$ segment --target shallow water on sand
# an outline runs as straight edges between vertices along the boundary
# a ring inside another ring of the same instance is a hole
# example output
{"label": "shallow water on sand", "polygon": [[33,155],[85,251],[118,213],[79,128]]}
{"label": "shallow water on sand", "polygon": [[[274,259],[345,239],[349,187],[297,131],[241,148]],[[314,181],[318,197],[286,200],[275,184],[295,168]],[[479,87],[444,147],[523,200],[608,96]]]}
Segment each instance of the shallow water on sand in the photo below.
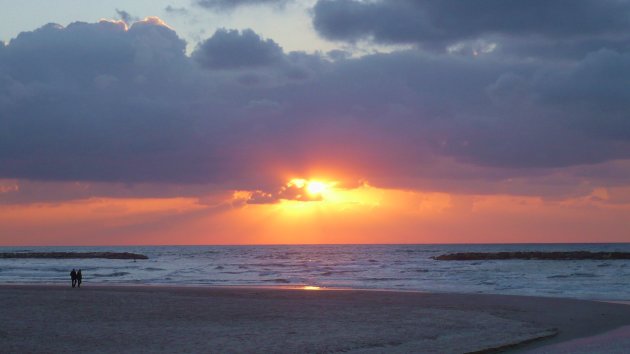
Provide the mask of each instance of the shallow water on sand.
{"label": "shallow water on sand", "polygon": [[82,268],[85,285],[90,283],[202,285],[312,286],[350,288],[414,290],[440,292],[486,293],[567,297],[585,299],[630,300],[630,260],[594,261],[589,260],[573,261],[496,260],[492,261],[435,261],[432,256],[454,252],[543,251],[619,251],[630,252],[630,244],[537,244],[497,245],[312,245],[246,246],[148,246],[126,247],[0,247],[0,252],[99,251],[132,252],[148,255],[149,260],[72,259],[68,260],[44,259],[0,259],[0,283],[69,283],[69,271],[73,268]]}

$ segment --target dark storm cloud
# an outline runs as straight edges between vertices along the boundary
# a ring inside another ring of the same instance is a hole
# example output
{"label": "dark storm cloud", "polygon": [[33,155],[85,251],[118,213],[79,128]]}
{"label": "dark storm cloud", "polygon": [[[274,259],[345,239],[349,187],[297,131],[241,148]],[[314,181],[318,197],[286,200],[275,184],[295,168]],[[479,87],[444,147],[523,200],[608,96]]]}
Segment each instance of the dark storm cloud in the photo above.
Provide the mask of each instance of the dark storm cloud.
{"label": "dark storm cloud", "polygon": [[[622,49],[597,49],[582,58],[560,61],[516,60],[491,53],[474,56],[410,50],[351,58],[339,55],[333,62],[316,53],[285,52],[273,40],[263,39],[252,31],[220,30],[198,47],[190,57],[185,54],[185,43],[157,17],[134,23],[128,30],[121,22],[75,23],[66,27],[50,24],[32,32],[24,32],[0,49],[0,177],[50,181],[95,181],[126,183],[214,184],[227,188],[255,191],[250,203],[297,197],[290,189],[280,194],[288,175],[305,177],[314,169],[337,171],[351,180],[365,179],[378,186],[457,190],[461,192],[523,192],[555,190],[556,180],[544,178],[577,166],[630,158],[630,89],[630,53]],[[515,178],[543,181],[538,184],[502,183]]]}
{"label": "dark storm cloud", "polygon": [[241,6],[262,5],[267,5],[282,6],[293,0],[195,0],[196,4],[202,7],[215,10],[231,10]]}
{"label": "dark storm cloud", "polygon": [[426,48],[443,49],[455,43],[474,45],[475,40],[484,39],[501,43],[516,50],[521,46],[538,47],[544,52],[553,48],[558,56],[558,46],[564,47],[567,55],[574,51],[592,50],[595,42],[603,40],[620,45],[620,37],[624,37],[630,28],[630,2],[614,0],[534,0],[530,1],[510,0],[490,0],[470,1],[448,0],[401,0],[379,1],[337,0],[319,0],[314,8],[314,26],[319,33],[329,39],[347,41],[367,39],[390,44],[419,44]]}
{"label": "dark storm cloud", "polygon": [[[144,179],[159,169],[160,155],[176,154],[177,140],[191,118],[185,115],[179,123],[173,119],[180,110],[179,103],[165,99],[176,95],[182,99],[188,90],[180,83],[185,79],[190,60],[184,55],[185,44],[174,32],[153,20],[136,23],[128,30],[120,23],[103,22],[96,24],[75,23],[65,28],[55,25],[48,25],[36,31],[23,33],[9,43],[7,55],[2,58],[7,70],[0,75],[8,77],[7,84],[0,87],[1,107],[0,157],[3,173],[46,179],[66,179],[73,174],[82,179],[109,180],[128,177]],[[136,169],[128,165],[141,156],[155,160]],[[165,168],[161,174],[172,175],[171,168]],[[132,174],[125,176],[119,172],[125,168]]]}
{"label": "dark storm cloud", "polygon": [[194,58],[201,66],[211,69],[231,69],[252,67],[272,65],[283,60],[284,54],[279,45],[270,39],[264,40],[252,30],[245,30],[241,31],[220,29],[212,37],[201,43],[195,51]]}

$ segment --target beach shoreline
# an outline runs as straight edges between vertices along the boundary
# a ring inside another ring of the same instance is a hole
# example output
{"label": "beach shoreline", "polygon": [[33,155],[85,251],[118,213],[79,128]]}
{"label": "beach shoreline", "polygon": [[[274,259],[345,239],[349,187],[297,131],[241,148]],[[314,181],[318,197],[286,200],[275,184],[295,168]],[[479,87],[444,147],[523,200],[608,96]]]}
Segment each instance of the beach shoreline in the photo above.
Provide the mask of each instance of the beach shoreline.
{"label": "beach shoreline", "polygon": [[[32,252],[130,252],[147,255],[150,259],[142,261],[90,259],[80,260],[54,260],[5,259],[1,262],[0,283],[15,284],[19,282],[27,284],[66,283],[70,269],[83,269],[83,280],[87,283],[186,286],[294,286],[298,285],[358,289],[382,289],[398,291],[413,291],[477,293],[564,297],[592,300],[617,301],[630,301],[627,291],[618,280],[630,276],[630,264],[627,260],[605,261],[548,261],[526,260],[463,262],[435,261],[430,256],[444,253],[474,251],[494,252],[538,250],[542,252],[571,251],[611,252],[616,251],[630,252],[629,244],[624,246],[604,244],[599,246],[549,245],[507,246],[503,245],[475,246],[461,245],[430,247],[421,245],[401,246],[392,245],[328,246],[220,247],[216,246],[184,247],[179,246],[114,248],[106,247],[80,248],[63,248],[45,247],[28,249]],[[3,248],[6,253],[15,249]]]}
{"label": "beach shoreline", "polygon": [[[87,283],[84,279],[82,287],[111,288],[138,288],[155,289],[163,288],[167,289],[178,288],[188,289],[192,288],[207,289],[256,289],[279,290],[302,290],[325,291],[349,291],[372,292],[399,293],[438,294],[468,295],[513,296],[531,298],[542,298],[575,300],[588,301],[626,305],[630,305],[630,298],[623,300],[600,298],[584,298],[561,296],[554,296],[547,294],[542,295],[516,294],[506,294],[498,292],[479,292],[475,293],[469,292],[439,291],[431,290],[409,289],[383,288],[359,288],[327,286],[317,286],[304,284],[286,285],[252,284],[231,284],[225,285],[205,284],[163,283],[138,283],[120,282],[98,283],[91,282]],[[67,288],[71,282],[50,282],[32,283],[22,282],[0,283],[0,288],[13,286],[36,287]]]}
{"label": "beach shoreline", "polygon": [[[60,284],[38,285],[1,284],[0,299],[5,318],[0,323],[0,336],[9,352],[73,352],[86,351],[113,352],[124,350],[142,352],[214,351],[219,352],[399,352],[485,352],[498,348],[520,352],[605,333],[630,324],[630,307],[622,304],[572,299],[505,295],[378,291],[347,289],[306,290],[283,287],[245,287],[126,285],[88,284],[77,290]],[[80,341],[68,340],[76,336]]]}

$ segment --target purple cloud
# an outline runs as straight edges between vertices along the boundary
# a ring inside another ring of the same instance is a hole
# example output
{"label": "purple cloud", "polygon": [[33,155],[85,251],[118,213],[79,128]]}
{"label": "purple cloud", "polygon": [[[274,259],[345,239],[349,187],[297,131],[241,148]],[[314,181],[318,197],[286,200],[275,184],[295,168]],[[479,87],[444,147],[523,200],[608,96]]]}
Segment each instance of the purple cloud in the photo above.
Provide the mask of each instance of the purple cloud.
{"label": "purple cloud", "polygon": [[[75,23],[65,27],[53,24],[22,34],[0,48],[0,177],[47,181],[80,181],[111,183],[163,183],[175,185],[209,185],[259,191],[253,200],[277,199],[288,171],[297,176],[318,167],[339,172],[350,180],[363,178],[379,186],[456,190],[470,192],[505,191],[529,193],[546,189],[537,184],[502,184],[506,180],[523,179],[546,181],[545,176],[567,173],[569,181],[577,165],[610,163],[630,157],[630,126],[625,112],[630,112],[628,51],[598,48],[584,57],[561,62],[545,60],[515,60],[513,56],[491,55],[472,56],[411,50],[332,60],[321,55],[283,51],[278,44],[249,30],[238,31],[220,30],[187,56],[183,39],[157,18],[133,23],[129,29],[121,22]],[[596,179],[613,183],[608,175]]]}
{"label": "purple cloud", "polygon": [[220,29],[210,38],[201,43],[195,51],[193,58],[202,66],[209,69],[235,69],[271,65],[282,61],[284,54],[282,48],[271,39],[264,40],[253,31],[248,29],[243,31]]}
{"label": "purple cloud", "polygon": [[499,46],[499,51],[522,56],[579,56],[600,48],[598,44],[605,43],[616,48],[627,47],[626,34],[630,27],[630,2],[613,0],[564,0],[556,1],[534,0],[530,1],[506,0],[461,1],[457,0],[402,0],[380,1],[336,0],[319,0],[314,7],[314,27],[320,34],[328,39],[353,42],[358,40],[367,39],[386,44],[417,44],[425,49],[438,50],[454,49],[475,51],[489,42]]}
{"label": "purple cloud", "polygon": [[293,0],[195,0],[196,4],[204,8],[216,10],[232,10],[238,7],[246,6],[259,5],[264,5],[283,6],[287,3]]}

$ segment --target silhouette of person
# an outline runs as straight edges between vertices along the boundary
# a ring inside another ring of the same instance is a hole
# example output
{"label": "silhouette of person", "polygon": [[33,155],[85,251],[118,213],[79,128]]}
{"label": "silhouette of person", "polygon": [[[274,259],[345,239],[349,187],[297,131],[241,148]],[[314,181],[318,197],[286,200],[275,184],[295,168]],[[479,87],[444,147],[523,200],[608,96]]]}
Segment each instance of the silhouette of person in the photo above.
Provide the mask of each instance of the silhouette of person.
{"label": "silhouette of person", "polygon": [[79,269],[76,274],[77,282],[78,287],[80,287],[82,282],[82,274],[81,269]]}
{"label": "silhouette of person", "polygon": [[77,274],[75,270],[76,269],[72,269],[72,271],[70,273],[71,280],[72,284],[72,288],[74,288],[77,282]]}

